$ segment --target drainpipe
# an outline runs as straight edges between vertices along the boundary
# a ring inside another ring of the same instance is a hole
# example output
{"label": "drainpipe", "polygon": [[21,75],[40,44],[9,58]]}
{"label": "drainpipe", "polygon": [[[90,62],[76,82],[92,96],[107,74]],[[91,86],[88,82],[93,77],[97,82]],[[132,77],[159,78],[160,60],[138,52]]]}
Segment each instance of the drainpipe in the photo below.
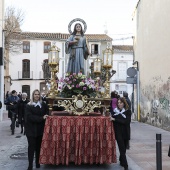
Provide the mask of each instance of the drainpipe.
{"label": "drainpipe", "polygon": [[138,118],[137,116],[139,123],[140,121],[140,83],[139,79],[140,81],[139,72],[138,63],[137,65],[137,106],[138,112],[137,111],[138,114]]}
{"label": "drainpipe", "polygon": [[[135,57],[134,46],[134,41],[135,37],[133,36],[132,35],[133,43],[133,61],[132,65],[136,65],[137,73],[137,121],[141,122],[140,121],[140,79],[139,74],[140,76],[139,71],[139,65],[138,61],[135,61]],[[133,85],[133,94],[134,92],[134,83]],[[138,4],[140,2],[139,0]],[[133,96],[134,98],[134,95]]]}

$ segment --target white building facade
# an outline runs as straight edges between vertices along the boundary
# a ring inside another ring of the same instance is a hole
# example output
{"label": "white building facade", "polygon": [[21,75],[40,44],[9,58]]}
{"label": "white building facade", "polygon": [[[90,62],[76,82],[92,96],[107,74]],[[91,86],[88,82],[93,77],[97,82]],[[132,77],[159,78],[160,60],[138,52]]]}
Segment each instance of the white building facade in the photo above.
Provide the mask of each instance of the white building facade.
{"label": "white building facade", "polygon": [[116,71],[116,72],[111,79],[111,83],[110,88],[111,86],[111,91],[112,91],[116,90],[121,97],[123,95],[123,91],[126,91],[128,93],[130,100],[133,90],[133,86],[132,84],[128,84],[126,83],[127,73],[127,69],[133,66],[133,47],[129,45],[113,45],[114,54],[113,57],[113,67],[112,69]]}

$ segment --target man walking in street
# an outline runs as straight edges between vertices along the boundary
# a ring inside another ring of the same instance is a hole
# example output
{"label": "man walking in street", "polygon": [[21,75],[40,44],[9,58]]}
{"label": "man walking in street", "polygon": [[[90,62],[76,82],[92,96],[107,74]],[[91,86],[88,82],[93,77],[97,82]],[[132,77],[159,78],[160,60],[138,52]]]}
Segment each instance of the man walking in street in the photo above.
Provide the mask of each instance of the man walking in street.
{"label": "man walking in street", "polygon": [[12,131],[12,135],[14,135],[15,123],[18,112],[17,105],[19,98],[17,95],[17,93],[14,89],[11,93],[11,96],[10,96],[6,99],[5,104],[6,105],[8,106],[8,118],[12,119],[11,120],[11,124],[10,126]]}

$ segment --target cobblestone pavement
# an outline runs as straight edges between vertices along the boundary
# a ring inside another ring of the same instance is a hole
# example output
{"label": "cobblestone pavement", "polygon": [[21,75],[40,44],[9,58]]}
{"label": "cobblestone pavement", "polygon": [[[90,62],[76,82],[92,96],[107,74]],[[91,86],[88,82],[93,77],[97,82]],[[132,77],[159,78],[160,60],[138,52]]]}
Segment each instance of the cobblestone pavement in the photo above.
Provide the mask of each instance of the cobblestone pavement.
{"label": "cobblestone pavement", "polygon": [[[162,160],[163,170],[170,170],[170,159],[167,155],[170,142],[170,132],[145,124],[137,122],[131,122],[131,134],[130,150],[127,150],[127,157],[129,166],[129,170],[156,170],[156,133],[162,133]],[[20,128],[16,128],[14,135],[11,135],[10,126],[10,121],[5,116],[4,119],[0,124],[0,169],[3,170],[26,170],[28,165],[27,154],[27,141],[25,135],[20,134]],[[50,170],[54,169],[61,170],[87,170],[85,169],[94,170],[123,170],[123,168],[117,163],[109,165],[103,164],[105,165],[83,165],[77,166],[72,163],[68,166],[62,165],[57,166],[55,165],[41,165],[40,170],[44,169],[45,170]],[[117,154],[118,156],[118,149]]]}

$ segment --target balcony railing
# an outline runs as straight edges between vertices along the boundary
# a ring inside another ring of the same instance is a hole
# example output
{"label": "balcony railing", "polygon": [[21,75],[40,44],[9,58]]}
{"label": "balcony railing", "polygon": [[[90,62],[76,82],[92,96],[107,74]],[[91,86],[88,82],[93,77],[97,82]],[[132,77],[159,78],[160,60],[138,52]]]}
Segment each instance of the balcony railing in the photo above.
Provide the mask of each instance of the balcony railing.
{"label": "balcony railing", "polygon": [[18,71],[18,79],[33,79],[33,71],[26,72]]}
{"label": "balcony railing", "polygon": [[[48,75],[48,73],[41,71],[40,71],[39,75],[39,79],[46,79],[51,77],[52,76]],[[49,76],[49,77],[48,78],[48,76]]]}
{"label": "balcony railing", "polygon": [[91,53],[94,54],[98,54],[98,50],[94,51],[96,50],[91,50]]}

